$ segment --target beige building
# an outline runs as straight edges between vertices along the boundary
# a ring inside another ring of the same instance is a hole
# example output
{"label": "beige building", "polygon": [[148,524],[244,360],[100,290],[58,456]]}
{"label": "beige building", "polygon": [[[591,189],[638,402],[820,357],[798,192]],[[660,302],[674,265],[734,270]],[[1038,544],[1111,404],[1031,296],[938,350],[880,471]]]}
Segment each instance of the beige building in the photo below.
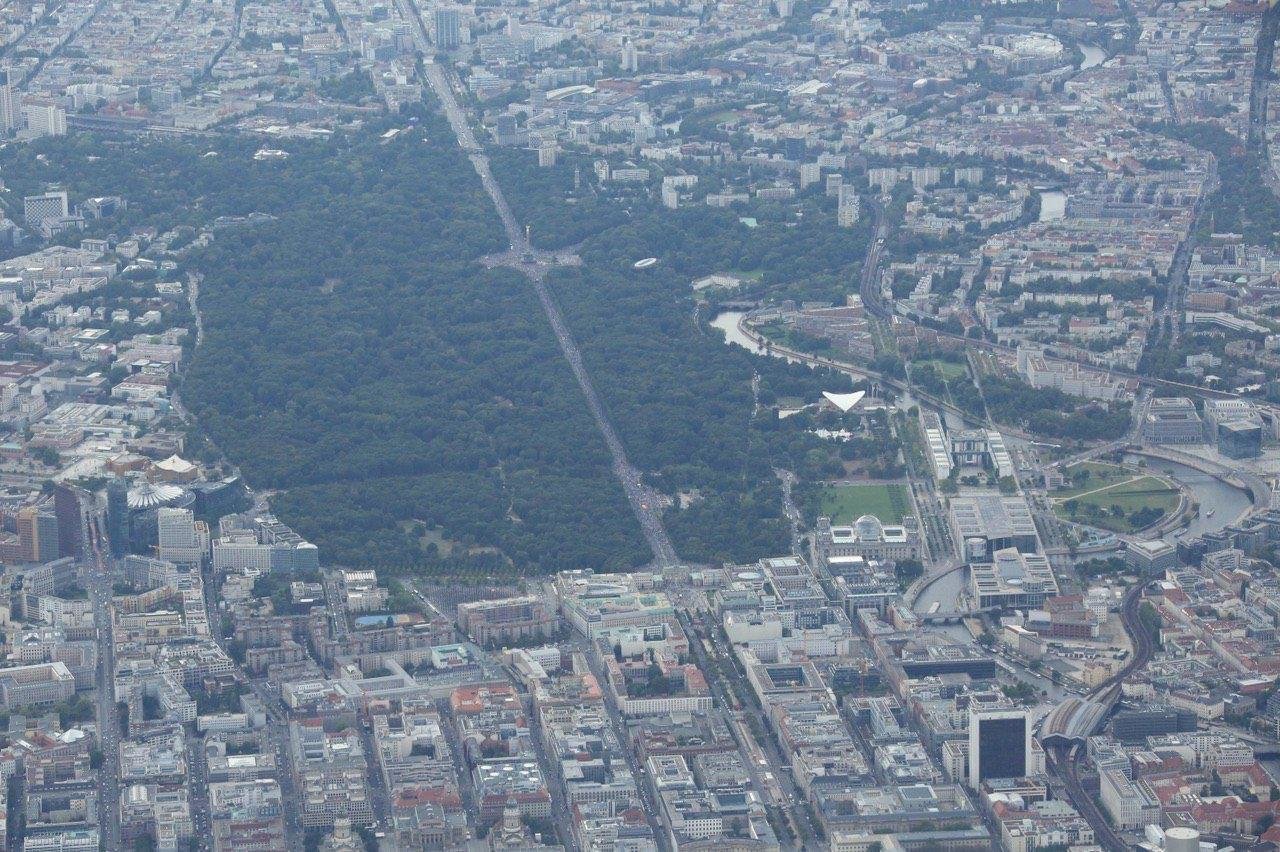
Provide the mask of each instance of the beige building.
{"label": "beige building", "polygon": [[503,644],[531,638],[548,638],[556,632],[558,621],[553,606],[541,598],[533,596],[522,596],[502,599],[470,602],[459,605],[457,612],[459,627],[478,644]]}

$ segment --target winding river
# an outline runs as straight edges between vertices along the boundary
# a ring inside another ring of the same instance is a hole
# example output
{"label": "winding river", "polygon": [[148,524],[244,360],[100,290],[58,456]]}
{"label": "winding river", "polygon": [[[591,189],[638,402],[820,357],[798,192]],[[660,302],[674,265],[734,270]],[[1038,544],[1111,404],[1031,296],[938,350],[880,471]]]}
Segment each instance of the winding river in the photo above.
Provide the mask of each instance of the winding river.
{"label": "winding river", "polygon": [[[1183,537],[1191,537],[1209,532],[1215,532],[1234,522],[1252,504],[1247,493],[1212,476],[1179,463],[1161,460],[1145,459],[1147,470],[1169,478],[1186,487],[1200,506],[1200,512],[1192,521]],[[1124,461],[1132,465],[1144,460],[1136,456],[1126,456]],[[1215,512],[1211,518],[1204,514],[1211,509]]]}
{"label": "winding river", "polygon": [[1082,43],[1078,46],[1084,56],[1080,68],[1082,71],[1099,65],[1106,60],[1106,52],[1099,46],[1094,44]]}
{"label": "winding river", "polygon": [[[1146,460],[1147,469],[1177,481],[1189,490],[1202,510],[1192,521],[1183,537],[1192,536],[1219,530],[1236,520],[1251,504],[1246,492],[1209,475],[1177,462],[1158,460]],[[709,324],[723,333],[727,343],[740,346],[754,353],[784,357],[773,353],[768,353],[739,330],[739,321],[745,314],[740,311],[725,311],[715,317]],[[919,601],[918,606],[923,612],[935,600],[949,606],[954,601],[962,586],[962,576],[958,573],[936,582]],[[1143,460],[1131,455],[1125,461],[1136,466]],[[1215,511],[1211,518],[1204,513],[1211,508]]]}

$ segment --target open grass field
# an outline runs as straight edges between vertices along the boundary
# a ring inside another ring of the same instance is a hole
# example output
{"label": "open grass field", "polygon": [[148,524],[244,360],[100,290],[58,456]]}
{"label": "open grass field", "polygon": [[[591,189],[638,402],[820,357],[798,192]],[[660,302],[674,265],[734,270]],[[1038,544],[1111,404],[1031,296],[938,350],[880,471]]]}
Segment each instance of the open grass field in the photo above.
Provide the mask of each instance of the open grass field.
{"label": "open grass field", "polygon": [[1086,463],[1069,469],[1068,475],[1083,468],[1090,470],[1088,478],[1077,478],[1070,487],[1052,493],[1056,513],[1063,518],[1122,533],[1127,533],[1146,526],[1178,505],[1179,492],[1166,481],[1155,476],[1138,473],[1112,465]]}
{"label": "open grass field", "polygon": [[1090,461],[1073,465],[1064,471],[1068,482],[1066,487],[1053,492],[1054,499],[1065,499],[1110,485],[1114,485],[1131,480],[1139,474],[1117,465]]}
{"label": "open grass field", "polygon": [[968,372],[967,366],[963,363],[955,363],[938,359],[923,359],[913,361],[912,364],[917,367],[925,365],[929,365],[935,368],[945,381],[949,381],[955,378],[967,376]]}
{"label": "open grass field", "polygon": [[829,516],[833,523],[847,524],[864,515],[873,515],[886,524],[899,524],[904,516],[910,512],[910,502],[903,483],[877,483],[875,484],[839,485],[826,486],[821,490],[820,503],[820,514]]}

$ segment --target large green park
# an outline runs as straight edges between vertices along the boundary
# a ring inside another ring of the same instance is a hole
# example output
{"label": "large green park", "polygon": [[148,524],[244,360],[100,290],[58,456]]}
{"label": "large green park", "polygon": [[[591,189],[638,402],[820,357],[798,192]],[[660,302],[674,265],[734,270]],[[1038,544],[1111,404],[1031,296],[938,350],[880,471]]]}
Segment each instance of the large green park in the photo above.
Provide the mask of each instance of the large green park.
{"label": "large green park", "polygon": [[[493,207],[440,115],[423,105],[323,139],[277,140],[287,156],[255,161],[259,141],[242,135],[132,140],[83,134],[0,150],[0,166],[18,196],[63,184],[75,198],[119,193],[132,201],[116,228],[146,226],[185,234],[189,246],[168,280],[197,276],[204,337],[178,390],[192,414],[187,452],[241,471],[252,488],[271,490],[276,514],[320,546],[326,563],[479,576],[586,568],[605,570],[638,567],[650,558],[603,443],[528,281],[514,271],[484,268],[479,258],[506,247]],[[569,203],[573,165],[539,172],[531,151],[494,152],[494,168],[521,220],[540,223],[533,236],[543,245],[578,245],[582,266],[553,270],[548,281],[627,451],[653,487],[673,498],[665,520],[681,557],[699,562],[746,561],[786,551],[789,535],[776,468],[793,470],[807,483],[833,478],[844,470],[843,449],[816,436],[811,414],[780,420],[771,411],[780,399],[816,400],[823,390],[848,390],[849,379],[730,348],[695,320],[690,281],[723,268],[739,269],[757,287],[791,287],[835,297],[862,260],[868,233],[840,233],[820,208],[798,225],[767,220],[748,230],[735,214],[704,208],[668,212],[639,199],[630,205]],[[661,257],[652,269],[634,270],[636,257]]]}

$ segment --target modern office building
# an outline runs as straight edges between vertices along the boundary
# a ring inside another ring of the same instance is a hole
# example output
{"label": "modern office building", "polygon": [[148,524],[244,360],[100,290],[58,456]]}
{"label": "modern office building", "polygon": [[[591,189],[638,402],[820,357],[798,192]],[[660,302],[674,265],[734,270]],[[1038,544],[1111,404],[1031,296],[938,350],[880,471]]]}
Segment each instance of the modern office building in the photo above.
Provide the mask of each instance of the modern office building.
{"label": "modern office building", "polygon": [[1208,440],[1225,456],[1236,459],[1254,457],[1261,453],[1264,426],[1261,415],[1254,404],[1245,400],[1227,399],[1223,400],[1206,400],[1204,406],[1204,424]]}
{"label": "modern office building", "polygon": [[[961,787],[949,784],[912,784],[880,787],[840,784],[817,784],[812,795],[814,812],[829,837],[841,832],[860,831],[869,834],[909,834],[913,838],[920,838],[920,845],[902,846],[909,849],[926,848],[926,844],[941,839],[945,841],[942,848],[990,850],[994,847],[980,817]],[[748,848],[739,844],[733,848]]]}
{"label": "modern office building", "polygon": [[1217,429],[1216,444],[1220,453],[1228,458],[1237,459],[1251,458],[1261,455],[1263,431],[1263,426],[1261,420],[1241,419],[1220,424]]}
{"label": "modern office building", "polygon": [[1141,428],[1143,439],[1156,444],[1169,444],[1202,443],[1204,439],[1204,426],[1193,402],[1185,397],[1153,398],[1143,418]]}
{"label": "modern office building", "polygon": [[1133,540],[1125,542],[1125,559],[1128,566],[1141,574],[1148,576],[1161,574],[1168,568],[1175,567],[1179,563],[1176,544],[1158,539],[1152,540]]}
{"label": "modern office building", "polygon": [[129,523],[128,484],[125,479],[115,478],[108,482],[106,489],[106,504],[105,525],[111,555],[117,559],[128,553],[129,539]]}
{"label": "modern office building", "polygon": [[976,788],[985,780],[993,778],[1020,778],[1030,774],[1032,750],[1032,723],[1026,710],[1004,707],[990,709],[976,706],[971,707],[969,719],[969,784]]}
{"label": "modern office building", "polygon": [[11,78],[11,71],[7,69],[0,69],[0,136],[8,136],[20,128],[22,117],[18,105]]}
{"label": "modern office building", "polygon": [[1040,541],[1030,509],[1022,497],[993,494],[955,496],[951,500],[951,520],[956,541],[963,544],[963,558],[971,564],[989,563],[997,551],[1012,547],[1023,553],[1036,553],[1040,551]]}
{"label": "modern office building", "polygon": [[67,191],[59,190],[23,198],[23,215],[27,226],[33,230],[38,230],[43,223],[69,218],[70,212]]}
{"label": "modern office building", "polygon": [[313,571],[318,569],[318,550],[311,542],[289,543],[261,543],[254,531],[238,531],[214,541],[212,545],[212,565],[217,572],[264,573],[268,571],[297,572]]}
{"label": "modern office building", "polygon": [[179,508],[161,508],[158,512],[157,520],[158,538],[158,558],[182,565],[200,565],[204,551],[197,528],[197,523],[191,510]]}
{"label": "modern office building", "polygon": [[931,644],[916,648],[908,646],[898,661],[905,674],[911,678],[964,674],[975,680],[995,678],[997,670],[994,659],[974,646],[963,646],[955,644]]}
{"label": "modern office building", "polygon": [[1149,705],[1118,711],[1112,718],[1111,729],[1114,736],[1122,742],[1138,744],[1145,743],[1148,736],[1194,731],[1198,728],[1198,718],[1194,712],[1165,705]]}
{"label": "modern office building", "polygon": [[639,52],[635,43],[628,37],[624,37],[620,52],[619,59],[621,70],[630,73],[634,73],[638,72],[639,64]]}
{"label": "modern office building", "polygon": [[88,496],[83,490],[66,484],[58,484],[54,490],[54,508],[58,529],[60,555],[79,558],[84,552],[85,523],[82,497]]}
{"label": "modern office building", "polygon": [[980,608],[994,607],[1011,608],[1040,607],[1046,599],[1059,594],[1059,588],[1048,558],[1041,554],[1021,552],[1014,547],[997,550],[989,563],[974,563],[970,569],[970,582],[972,598]]}
{"label": "modern office building", "polygon": [[43,506],[26,506],[19,510],[16,518],[17,538],[16,547],[12,547],[12,542],[6,544],[3,555],[5,559],[33,563],[44,563],[62,558],[58,520],[55,514]]}
{"label": "modern office building", "polygon": [[319,567],[318,548],[272,516],[256,517],[247,527],[243,518],[232,519],[225,516],[219,523],[220,535],[212,543],[212,565],[215,571],[253,574],[274,571],[290,573],[316,571]]}
{"label": "modern office building", "polygon": [[1006,447],[1003,436],[995,430],[974,429],[955,431],[950,435],[950,451],[955,465],[961,467],[980,467],[990,470],[999,478],[1014,476],[1016,472],[1011,455]]}
{"label": "modern office building", "polygon": [[462,17],[461,11],[454,7],[442,7],[436,9],[434,17],[436,46],[444,50],[453,50],[461,45]]}
{"label": "modern office building", "polygon": [[858,222],[861,212],[861,203],[855,187],[851,185],[843,185],[838,188],[837,201],[837,225],[842,228],[851,228]]}
{"label": "modern office building", "polygon": [[24,111],[27,132],[35,136],[65,136],[67,132],[66,110],[58,105],[37,103],[24,105]]}
{"label": "modern office building", "polygon": [[939,416],[933,412],[920,411],[920,425],[923,435],[928,446],[928,453],[935,480],[939,482],[948,479],[953,469],[952,458],[945,429]]}

